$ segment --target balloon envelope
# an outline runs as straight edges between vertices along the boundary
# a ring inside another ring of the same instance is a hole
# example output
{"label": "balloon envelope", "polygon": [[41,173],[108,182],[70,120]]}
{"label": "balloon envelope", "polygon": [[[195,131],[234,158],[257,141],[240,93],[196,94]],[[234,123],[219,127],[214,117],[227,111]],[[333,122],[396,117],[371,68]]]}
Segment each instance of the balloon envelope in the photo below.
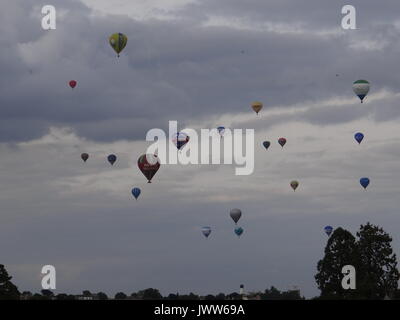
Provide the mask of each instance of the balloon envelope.
{"label": "balloon envelope", "polygon": [[364,137],[364,136],[361,132],[357,132],[359,133],[356,133],[354,137],[356,141],[360,144],[362,141]]}
{"label": "balloon envelope", "polygon": [[356,95],[360,98],[362,104],[363,100],[368,93],[370,88],[370,85],[368,81],[364,80],[358,80],[353,83],[353,90]]}
{"label": "balloon envelope", "polygon": [[76,87],[77,83],[77,81],[73,80],[72,79],[69,83],[69,84],[72,89]]}
{"label": "balloon envelope", "polygon": [[177,132],[179,133],[176,133],[172,140],[173,144],[174,143],[178,150],[180,150],[188,143],[190,139],[188,135],[182,132]]}
{"label": "balloon envelope", "polygon": [[211,228],[209,227],[203,227],[202,230],[203,235],[207,238],[209,237],[207,236],[209,236],[211,232]]}
{"label": "balloon envelope", "polygon": [[364,187],[365,190],[368,186],[370,182],[369,178],[365,177],[364,177],[360,179],[360,183],[362,187]]}
{"label": "balloon envelope", "polygon": [[255,101],[257,102],[253,102],[251,106],[252,108],[256,113],[257,115],[263,107],[263,104],[261,102]]}
{"label": "balloon envelope", "polygon": [[219,134],[220,134],[221,138],[223,136],[225,131],[225,127],[221,126],[220,125],[217,129]]}
{"label": "balloon envelope", "polygon": [[299,185],[299,182],[295,180],[290,183],[290,184],[293,190],[295,191]]}
{"label": "balloon envelope", "polygon": [[278,142],[281,146],[282,147],[286,144],[287,140],[284,138],[280,138],[279,137]]}
{"label": "balloon envelope", "polygon": [[112,154],[108,156],[107,159],[112,166],[116,161],[117,159],[116,155]]}
{"label": "balloon envelope", "polygon": [[140,189],[135,187],[135,188],[132,189],[132,195],[136,198],[134,199],[138,199],[139,195],[141,194],[141,190]]}
{"label": "balloon envelope", "polygon": [[329,236],[332,232],[333,231],[333,227],[329,226],[326,226],[324,229],[326,234]]}
{"label": "balloon envelope", "polygon": [[159,169],[160,165],[158,157],[155,155],[148,154],[144,154],[139,157],[138,162],[138,166],[141,171],[146,178],[148,179],[148,183],[151,183],[151,180]]}
{"label": "balloon envelope", "polygon": [[242,213],[240,209],[235,208],[230,211],[230,215],[234,222],[237,223],[241,217]]}
{"label": "balloon envelope", "polygon": [[265,148],[266,149],[268,149],[270,145],[270,141],[265,141],[264,140],[263,145]]}
{"label": "balloon envelope", "polygon": [[240,237],[242,234],[244,230],[242,229],[244,228],[239,227],[237,228],[235,228],[234,232]]}
{"label": "balloon envelope", "polygon": [[81,159],[85,162],[88,160],[89,156],[90,155],[86,153],[82,153],[81,155]]}
{"label": "balloon envelope", "polygon": [[128,40],[127,36],[121,33],[114,33],[116,34],[112,34],[109,38],[109,42],[111,46],[118,55],[119,57],[119,54],[126,46]]}

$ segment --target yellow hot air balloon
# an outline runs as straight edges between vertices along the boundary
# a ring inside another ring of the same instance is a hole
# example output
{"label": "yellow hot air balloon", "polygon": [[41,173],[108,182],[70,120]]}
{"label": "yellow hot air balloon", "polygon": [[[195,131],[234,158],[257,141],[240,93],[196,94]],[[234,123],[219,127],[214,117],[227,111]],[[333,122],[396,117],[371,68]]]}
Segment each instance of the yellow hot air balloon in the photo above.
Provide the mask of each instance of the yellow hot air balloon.
{"label": "yellow hot air balloon", "polygon": [[115,51],[118,55],[119,58],[119,53],[125,48],[128,40],[127,36],[121,33],[114,33],[116,34],[112,34],[109,38],[109,42],[111,46]]}
{"label": "yellow hot air balloon", "polygon": [[253,102],[251,106],[252,108],[256,113],[257,115],[262,108],[263,108],[263,104],[261,102],[255,101],[257,102]]}

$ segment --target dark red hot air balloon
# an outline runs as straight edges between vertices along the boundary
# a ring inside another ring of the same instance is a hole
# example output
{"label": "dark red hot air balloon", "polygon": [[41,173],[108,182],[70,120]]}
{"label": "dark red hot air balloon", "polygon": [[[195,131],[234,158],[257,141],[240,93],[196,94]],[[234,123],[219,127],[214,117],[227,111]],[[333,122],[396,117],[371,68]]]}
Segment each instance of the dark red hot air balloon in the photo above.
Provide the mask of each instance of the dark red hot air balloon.
{"label": "dark red hot air balloon", "polygon": [[77,81],[73,80],[72,80],[69,82],[69,86],[73,89],[76,87],[77,83]]}
{"label": "dark red hot air balloon", "polygon": [[90,155],[86,153],[82,153],[81,155],[81,159],[85,162],[88,160],[89,156]]}
{"label": "dark red hot air balloon", "polygon": [[280,138],[279,137],[278,142],[281,146],[283,149],[283,147],[286,143],[288,141],[284,138]]}
{"label": "dark red hot air balloon", "polygon": [[144,154],[139,157],[138,162],[138,166],[141,171],[148,180],[148,183],[151,183],[151,180],[159,169],[160,167],[160,163],[158,157],[155,155],[148,154]]}

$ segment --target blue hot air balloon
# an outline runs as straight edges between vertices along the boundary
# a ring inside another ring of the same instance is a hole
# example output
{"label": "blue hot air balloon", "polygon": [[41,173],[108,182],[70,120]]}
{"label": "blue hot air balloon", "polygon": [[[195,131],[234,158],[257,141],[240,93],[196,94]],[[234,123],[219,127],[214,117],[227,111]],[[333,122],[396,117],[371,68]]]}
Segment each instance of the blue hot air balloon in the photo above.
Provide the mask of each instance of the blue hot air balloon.
{"label": "blue hot air balloon", "polygon": [[359,132],[355,134],[354,137],[356,141],[360,144],[362,141],[364,137],[363,133]]}
{"label": "blue hot air balloon", "polygon": [[207,238],[209,237],[207,236],[209,236],[211,232],[211,228],[209,227],[203,227],[202,230],[203,235]]}
{"label": "blue hot air balloon", "polygon": [[225,127],[221,126],[220,126],[217,128],[219,135],[220,133],[221,139],[222,137],[223,136],[225,131]]}
{"label": "blue hot air balloon", "polygon": [[332,232],[333,230],[333,227],[329,226],[326,226],[324,229],[326,234],[327,234],[329,237]]}
{"label": "blue hot air balloon", "polygon": [[244,228],[238,227],[237,228],[236,227],[234,231],[235,233],[239,238],[241,236],[244,230],[242,229]]}
{"label": "blue hot air balloon", "polygon": [[138,198],[141,193],[141,190],[140,189],[135,187],[136,188],[133,188],[131,192],[132,192],[132,195],[136,198],[134,199],[138,199]]}
{"label": "blue hot air balloon", "polygon": [[368,186],[370,182],[370,179],[366,177],[364,177],[360,179],[360,183],[363,188],[366,189]]}
{"label": "blue hot air balloon", "polygon": [[266,149],[268,149],[271,143],[269,142],[271,141],[265,141],[264,140],[263,145],[265,148]]}
{"label": "blue hot air balloon", "polygon": [[112,154],[107,157],[107,158],[110,164],[112,165],[116,162],[117,158],[116,155]]}

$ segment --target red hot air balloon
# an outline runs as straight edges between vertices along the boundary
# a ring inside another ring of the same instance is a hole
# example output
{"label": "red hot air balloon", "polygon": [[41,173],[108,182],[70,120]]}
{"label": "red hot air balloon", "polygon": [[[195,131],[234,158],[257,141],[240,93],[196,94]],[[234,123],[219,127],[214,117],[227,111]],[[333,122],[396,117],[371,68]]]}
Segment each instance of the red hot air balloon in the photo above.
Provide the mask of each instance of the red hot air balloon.
{"label": "red hot air balloon", "polygon": [[139,157],[138,162],[138,166],[141,171],[148,180],[148,183],[151,183],[151,180],[159,169],[160,167],[160,163],[158,157],[155,155],[148,154],[144,154]]}
{"label": "red hot air balloon", "polygon": [[279,137],[278,142],[281,146],[283,149],[283,147],[286,143],[288,141],[284,138],[280,138]]}
{"label": "red hot air balloon", "polygon": [[70,87],[73,89],[76,87],[77,83],[77,81],[73,80],[72,79],[69,83]]}

